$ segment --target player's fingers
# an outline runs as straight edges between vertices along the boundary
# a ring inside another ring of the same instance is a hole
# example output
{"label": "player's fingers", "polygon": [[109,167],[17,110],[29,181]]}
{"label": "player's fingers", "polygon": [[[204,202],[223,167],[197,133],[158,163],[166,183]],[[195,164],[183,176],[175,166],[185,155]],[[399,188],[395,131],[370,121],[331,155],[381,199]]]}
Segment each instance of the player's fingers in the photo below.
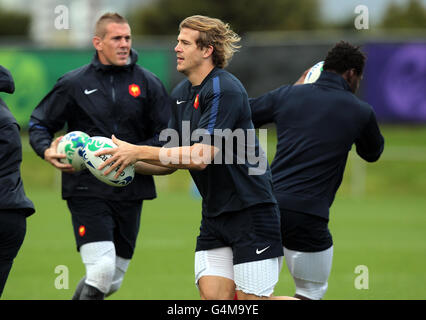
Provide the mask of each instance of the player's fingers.
{"label": "player's fingers", "polygon": [[111,157],[108,159],[102,164],[97,168],[100,170],[102,170],[108,166],[110,166],[105,170],[104,175],[107,175],[114,170],[123,162],[113,157]]}
{"label": "player's fingers", "polygon": [[61,162],[54,158],[49,162],[53,165],[53,166],[62,171],[66,172],[70,172],[70,171],[74,172],[74,169],[71,164],[66,164]]}
{"label": "player's fingers", "polygon": [[50,147],[45,150],[44,156],[45,160],[52,163],[53,160],[57,159],[66,158],[66,155],[57,152],[57,147],[59,143],[62,138],[62,136],[57,138],[51,143]]}
{"label": "player's fingers", "polygon": [[293,84],[296,85],[304,84],[304,81],[308,72],[309,72],[310,68],[306,70],[305,70],[298,80]]}
{"label": "player's fingers", "polygon": [[125,161],[122,162],[118,170],[117,171],[116,175],[114,177],[115,179],[119,179],[118,178],[124,170],[126,167],[130,165],[130,162],[125,160]]}
{"label": "player's fingers", "polygon": [[[108,167],[103,173],[105,176],[109,174],[111,171],[112,173],[113,168],[112,167]],[[98,169],[101,170],[103,170],[103,167],[105,167],[103,163]]]}
{"label": "player's fingers", "polygon": [[50,154],[50,155],[45,157],[45,160],[52,164],[52,165],[56,166],[57,163],[62,163],[58,160],[61,159],[66,158],[66,155],[62,154],[58,154],[54,153],[56,154]]}
{"label": "player's fingers", "polygon": [[64,154],[57,153],[53,153],[51,156],[51,158],[55,159],[59,159],[66,158],[66,155]]}
{"label": "player's fingers", "polygon": [[111,164],[114,160],[112,158],[114,157],[111,157],[109,158],[102,163],[101,163],[99,167],[98,165],[98,170],[102,170],[107,166]]}
{"label": "player's fingers", "polygon": [[57,147],[59,143],[63,137],[64,136],[60,136],[58,137],[52,141],[51,146],[52,149],[56,151]]}
{"label": "player's fingers", "polygon": [[66,156],[61,154],[57,154],[49,153],[49,154],[45,156],[45,160],[51,164],[56,167],[59,165],[63,165],[64,164],[59,161],[62,158],[66,158]]}
{"label": "player's fingers", "polygon": [[124,170],[124,166],[120,166],[118,169],[117,171],[116,169],[116,174],[114,175],[114,179],[118,179],[118,178],[123,170]]}
{"label": "player's fingers", "polygon": [[115,144],[119,146],[121,144],[122,144],[123,141],[119,139],[113,134],[112,136],[112,140]]}
{"label": "player's fingers", "polygon": [[117,148],[105,148],[105,149],[98,151],[94,153],[94,156],[98,157],[102,155],[113,155],[117,152]]}

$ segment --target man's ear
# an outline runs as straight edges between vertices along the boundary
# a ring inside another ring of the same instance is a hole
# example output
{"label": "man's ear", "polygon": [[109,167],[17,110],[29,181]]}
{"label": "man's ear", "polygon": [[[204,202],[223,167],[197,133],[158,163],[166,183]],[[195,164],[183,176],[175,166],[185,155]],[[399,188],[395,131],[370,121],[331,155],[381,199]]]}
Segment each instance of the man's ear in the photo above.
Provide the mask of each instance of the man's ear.
{"label": "man's ear", "polygon": [[353,69],[349,69],[345,71],[342,75],[342,76],[346,81],[350,82],[356,74],[355,69],[351,68]]}
{"label": "man's ear", "polygon": [[102,51],[102,39],[100,37],[96,36],[95,35],[92,39],[92,41],[94,48],[98,51]]}
{"label": "man's ear", "polygon": [[206,58],[207,58],[212,55],[214,50],[213,46],[210,45],[204,49],[204,52],[203,57]]}

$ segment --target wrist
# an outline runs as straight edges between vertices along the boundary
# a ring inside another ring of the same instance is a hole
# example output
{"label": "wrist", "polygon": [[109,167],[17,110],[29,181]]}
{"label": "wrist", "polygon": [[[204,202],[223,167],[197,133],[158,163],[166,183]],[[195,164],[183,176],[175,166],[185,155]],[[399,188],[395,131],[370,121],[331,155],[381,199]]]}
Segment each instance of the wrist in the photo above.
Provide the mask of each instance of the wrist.
{"label": "wrist", "polygon": [[156,149],[160,149],[159,147],[145,146],[139,146],[138,159],[139,160],[144,161],[149,160],[153,161],[154,160],[159,160],[159,155],[158,157],[159,151]]}

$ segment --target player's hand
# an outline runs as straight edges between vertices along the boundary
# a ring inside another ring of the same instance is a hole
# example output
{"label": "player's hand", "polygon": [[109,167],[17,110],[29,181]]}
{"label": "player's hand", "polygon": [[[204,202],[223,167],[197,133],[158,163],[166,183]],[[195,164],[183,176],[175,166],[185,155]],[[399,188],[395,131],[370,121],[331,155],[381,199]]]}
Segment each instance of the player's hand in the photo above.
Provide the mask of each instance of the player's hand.
{"label": "player's hand", "polygon": [[300,78],[293,84],[296,85],[304,84],[304,81],[308,72],[309,72],[310,68],[306,69],[302,75],[301,74]]}
{"label": "player's hand", "polygon": [[118,147],[110,149],[110,148],[99,151],[94,154],[95,156],[106,155],[111,155],[111,157],[101,164],[98,168],[98,170],[103,170],[106,166],[111,165],[104,173],[104,175],[108,175],[111,172],[117,168],[118,169],[115,178],[118,178],[122,171],[128,166],[133,164],[140,159],[137,158],[138,150],[138,146],[126,142],[118,139],[112,134],[112,140]]}
{"label": "player's hand", "polygon": [[66,164],[59,161],[61,159],[66,158],[66,155],[64,154],[57,153],[57,147],[59,143],[63,136],[61,136],[52,141],[52,142],[49,148],[46,149],[44,153],[44,159],[51,164],[56,168],[62,171],[62,172],[71,173],[75,172],[75,170],[72,166],[71,164]]}

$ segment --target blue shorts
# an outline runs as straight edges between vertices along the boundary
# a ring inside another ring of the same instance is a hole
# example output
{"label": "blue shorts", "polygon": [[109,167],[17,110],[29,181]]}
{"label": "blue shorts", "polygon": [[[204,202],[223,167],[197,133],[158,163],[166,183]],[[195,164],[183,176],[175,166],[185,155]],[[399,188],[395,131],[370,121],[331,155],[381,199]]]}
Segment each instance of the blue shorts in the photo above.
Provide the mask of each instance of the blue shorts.
{"label": "blue shorts", "polygon": [[115,244],[116,255],[126,259],[131,259],[133,255],[140,224],[140,219],[143,201],[113,201],[95,198],[77,197],[73,197],[66,200],[72,217],[72,221],[77,247],[77,251],[84,244],[92,242],[105,241],[111,241]]}
{"label": "blue shorts", "polygon": [[283,245],[288,249],[296,251],[309,252],[316,252],[325,250],[331,247],[333,244],[332,236],[328,228],[328,220],[319,216],[298,212],[291,210],[280,208],[281,213]]}
{"label": "blue shorts", "polygon": [[223,247],[231,247],[233,252],[233,265],[242,263],[263,260],[276,257],[283,256],[283,250],[280,229],[280,216],[278,207],[274,204],[259,204],[239,211],[223,213],[215,217],[202,217],[200,233],[197,239],[196,251],[208,250]]}

